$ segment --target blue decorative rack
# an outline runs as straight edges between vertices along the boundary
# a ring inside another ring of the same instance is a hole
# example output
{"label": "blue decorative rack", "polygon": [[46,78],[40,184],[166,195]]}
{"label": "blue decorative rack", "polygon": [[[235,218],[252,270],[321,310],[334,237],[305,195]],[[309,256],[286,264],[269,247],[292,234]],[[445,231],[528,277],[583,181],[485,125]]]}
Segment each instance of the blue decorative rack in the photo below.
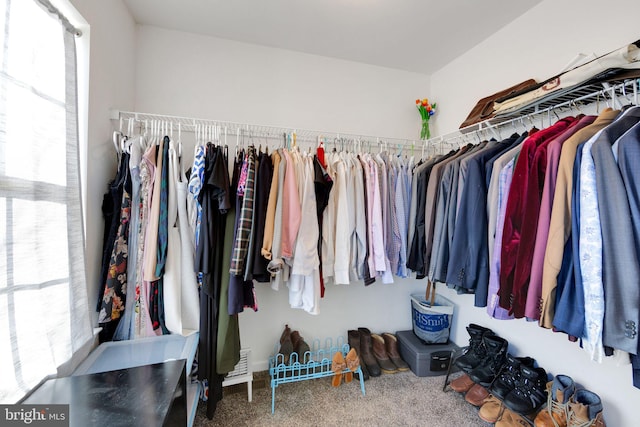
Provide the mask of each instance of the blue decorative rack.
{"label": "blue decorative rack", "polygon": [[[324,347],[320,347],[320,340],[314,340],[310,346],[311,350],[306,352],[303,357],[303,362],[299,361],[297,353],[292,353],[287,364],[285,364],[285,358],[283,354],[277,352],[278,348],[275,349],[275,355],[269,358],[269,371],[271,379],[272,397],[271,413],[275,413],[275,391],[278,385],[288,383],[332,376],[336,374],[331,369],[333,356],[337,351],[341,351],[344,357],[349,352],[350,348],[348,344],[344,343],[344,337],[338,337],[334,347],[331,338],[326,338]],[[365,396],[365,387],[361,367],[358,367],[354,374],[358,373],[362,395]],[[347,367],[341,373],[351,372]]]}

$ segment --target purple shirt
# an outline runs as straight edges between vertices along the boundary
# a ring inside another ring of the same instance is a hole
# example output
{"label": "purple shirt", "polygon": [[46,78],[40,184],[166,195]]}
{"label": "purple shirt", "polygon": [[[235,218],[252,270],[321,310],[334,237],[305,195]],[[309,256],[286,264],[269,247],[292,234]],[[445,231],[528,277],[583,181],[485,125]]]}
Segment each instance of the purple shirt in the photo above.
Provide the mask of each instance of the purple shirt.
{"label": "purple shirt", "polygon": [[503,167],[499,175],[498,200],[498,215],[496,225],[493,256],[490,262],[490,273],[487,303],[487,313],[495,319],[504,320],[513,318],[506,309],[500,307],[498,292],[500,284],[500,266],[501,258],[502,240],[506,211],[507,200],[512,179],[515,162],[517,157],[515,157]]}

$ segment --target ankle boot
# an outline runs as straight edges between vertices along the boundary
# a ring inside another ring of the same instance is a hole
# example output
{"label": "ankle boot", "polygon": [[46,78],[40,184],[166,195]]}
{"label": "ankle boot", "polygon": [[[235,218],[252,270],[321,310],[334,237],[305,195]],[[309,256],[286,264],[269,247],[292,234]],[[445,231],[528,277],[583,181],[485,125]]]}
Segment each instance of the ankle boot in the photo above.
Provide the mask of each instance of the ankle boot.
{"label": "ankle boot", "polygon": [[507,351],[508,343],[505,339],[494,335],[483,335],[483,344],[486,350],[485,358],[480,362],[479,366],[470,371],[469,374],[470,378],[476,383],[484,387],[489,387],[494,380],[505,363]]}
{"label": "ankle boot", "polygon": [[[356,352],[360,360],[362,361],[360,346],[360,336],[359,331],[355,330],[348,330],[348,343],[351,349],[355,349]],[[364,382],[369,379],[369,373],[363,361],[361,367]],[[356,374],[356,378],[358,378],[358,374]]]}
{"label": "ankle boot", "polygon": [[510,409],[505,409],[500,419],[495,423],[495,427],[530,427],[532,421],[528,418],[509,410]]}
{"label": "ankle boot", "polygon": [[461,393],[466,393],[475,384],[467,374],[463,374],[450,382],[450,387],[455,391]]}
{"label": "ankle boot", "polygon": [[556,375],[550,384],[548,395],[547,406],[539,412],[534,421],[535,427],[567,427],[569,402],[575,391],[575,385],[573,381],[569,376],[563,375]]}
{"label": "ankle boot", "polygon": [[603,406],[600,398],[597,394],[585,389],[580,389],[575,392],[569,403],[568,418],[567,427],[606,427],[603,417]]}
{"label": "ankle boot", "polygon": [[482,406],[485,401],[490,395],[486,388],[479,384],[475,384],[465,393],[465,400],[472,405],[478,407]]}
{"label": "ankle boot", "polygon": [[373,346],[370,329],[365,328],[357,328],[360,336],[360,356],[361,360],[367,368],[368,372],[371,377],[377,377],[381,375],[381,370],[376,359],[373,354]]}
{"label": "ankle boot", "polygon": [[398,345],[396,336],[390,333],[383,333],[382,336],[388,356],[396,367],[398,371],[408,371],[409,367],[407,363],[402,359],[398,350]]}
{"label": "ankle boot", "polygon": [[505,406],[512,411],[524,415],[529,415],[537,412],[542,405],[547,401],[547,396],[546,385],[548,380],[546,371],[542,368],[529,368],[521,365],[520,370],[520,377],[515,385],[516,387],[505,397],[504,402]]}
{"label": "ankle boot", "polygon": [[480,418],[489,423],[494,423],[499,420],[502,416],[505,409],[503,401],[494,396],[490,395],[485,401],[480,408],[478,414]]}
{"label": "ankle boot", "polygon": [[304,339],[299,333],[298,331],[293,331],[291,334],[291,339],[294,353],[297,355],[297,359],[302,365],[308,362],[310,358],[310,353],[310,348]]}
{"label": "ankle boot", "polygon": [[496,335],[490,329],[474,324],[469,324],[466,328],[470,336],[469,345],[464,350],[464,354],[456,359],[455,364],[466,373],[468,373],[473,369],[479,365],[486,355],[486,351],[483,344],[482,339],[485,334],[490,335]]}
{"label": "ankle boot", "polygon": [[515,387],[515,383],[519,380],[520,374],[520,366],[523,365],[530,368],[533,368],[535,361],[533,358],[527,357],[516,358],[509,354],[507,354],[505,363],[499,374],[490,387],[489,392],[501,400],[504,400],[507,394],[511,392]]}
{"label": "ankle boot", "polygon": [[372,341],[373,345],[373,353],[380,367],[382,372],[389,374],[398,372],[398,370],[389,357],[387,353],[385,345],[384,340],[380,335],[376,334],[371,334]]}
{"label": "ankle boot", "polygon": [[291,338],[291,334],[292,332],[288,325],[285,325],[285,328],[281,336],[280,341],[280,348],[279,353],[283,355],[283,360],[284,364],[289,364],[290,357],[294,349]]}

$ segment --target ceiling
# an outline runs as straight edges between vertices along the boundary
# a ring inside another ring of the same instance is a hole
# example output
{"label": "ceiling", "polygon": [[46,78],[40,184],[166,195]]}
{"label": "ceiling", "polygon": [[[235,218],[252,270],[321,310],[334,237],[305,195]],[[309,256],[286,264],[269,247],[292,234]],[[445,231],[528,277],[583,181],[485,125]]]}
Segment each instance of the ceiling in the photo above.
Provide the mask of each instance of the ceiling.
{"label": "ceiling", "polygon": [[542,1],[536,0],[278,0],[124,0],[137,23],[312,54],[428,74],[433,73]]}

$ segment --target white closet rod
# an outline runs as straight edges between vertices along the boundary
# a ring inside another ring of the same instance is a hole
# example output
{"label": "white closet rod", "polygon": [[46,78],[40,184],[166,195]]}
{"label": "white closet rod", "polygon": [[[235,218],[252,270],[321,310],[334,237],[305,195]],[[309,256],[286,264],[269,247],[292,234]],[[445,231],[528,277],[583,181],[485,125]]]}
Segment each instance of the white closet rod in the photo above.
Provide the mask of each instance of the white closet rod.
{"label": "white closet rod", "polygon": [[640,80],[633,79],[614,85],[610,85],[603,83],[604,88],[573,99],[556,104],[544,109],[538,110],[531,113],[500,121],[496,123],[491,123],[491,121],[501,120],[499,118],[489,119],[452,132],[434,137],[427,140],[427,144],[437,144],[461,138],[462,139],[472,138],[480,133],[492,131],[498,137],[497,129],[504,126],[513,125],[517,123],[524,123],[525,119],[531,121],[533,117],[546,114],[549,123],[551,123],[552,115],[561,109],[567,107],[570,109],[579,109],[578,103],[595,98],[590,103],[602,101],[607,102],[612,101],[614,109],[622,107],[618,98],[617,92],[620,92],[624,97],[631,95],[627,93],[627,89],[632,88],[633,101],[631,101],[634,105],[638,105],[638,86]]}
{"label": "white closet rod", "polygon": [[232,122],[175,116],[150,113],[111,110],[111,119],[125,121],[132,119],[140,123],[155,121],[166,122],[173,125],[175,131],[179,123],[182,131],[195,132],[198,126],[214,126],[223,132],[226,128],[229,137],[238,133],[245,136],[283,140],[285,134],[290,135],[295,134],[297,142],[305,142],[318,143],[321,138],[325,144],[346,144],[358,141],[364,146],[376,147],[380,145],[390,148],[422,145],[424,141],[416,141],[408,139],[326,131],[280,127]]}

